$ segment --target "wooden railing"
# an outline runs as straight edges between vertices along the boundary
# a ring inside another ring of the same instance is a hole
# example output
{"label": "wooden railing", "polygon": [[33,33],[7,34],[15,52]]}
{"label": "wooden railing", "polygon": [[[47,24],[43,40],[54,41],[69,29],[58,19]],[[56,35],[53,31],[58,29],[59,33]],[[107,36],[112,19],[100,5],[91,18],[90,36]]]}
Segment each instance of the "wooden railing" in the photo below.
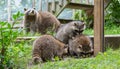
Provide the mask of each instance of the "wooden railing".
{"label": "wooden railing", "polygon": [[40,0],[40,11],[42,8],[42,6],[46,6],[46,8],[47,6],[46,11],[52,12],[51,13],[55,14],[61,10],[61,8],[62,10],[64,6],[69,3],[73,3],[84,4],[93,5],[94,4],[94,0],[50,0],[52,1],[48,0],[45,0],[46,4],[47,5],[42,5],[42,0]]}

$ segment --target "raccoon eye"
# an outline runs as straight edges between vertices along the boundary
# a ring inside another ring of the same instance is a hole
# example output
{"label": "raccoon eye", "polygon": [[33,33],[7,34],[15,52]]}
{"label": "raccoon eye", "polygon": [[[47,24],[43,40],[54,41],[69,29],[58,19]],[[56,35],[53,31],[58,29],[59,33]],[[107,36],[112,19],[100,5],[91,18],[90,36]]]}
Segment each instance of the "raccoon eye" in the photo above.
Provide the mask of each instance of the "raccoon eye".
{"label": "raccoon eye", "polygon": [[77,26],[77,23],[74,23],[74,26]]}

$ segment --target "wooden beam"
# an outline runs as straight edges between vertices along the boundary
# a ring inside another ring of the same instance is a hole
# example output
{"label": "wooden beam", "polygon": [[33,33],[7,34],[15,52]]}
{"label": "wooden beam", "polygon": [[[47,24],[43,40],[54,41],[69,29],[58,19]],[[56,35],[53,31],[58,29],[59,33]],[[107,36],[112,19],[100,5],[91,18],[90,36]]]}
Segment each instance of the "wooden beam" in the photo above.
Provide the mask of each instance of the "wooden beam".
{"label": "wooden beam", "polygon": [[86,4],[90,4],[90,1],[88,0],[86,2]]}
{"label": "wooden beam", "polygon": [[62,7],[63,5],[63,0],[59,0],[59,6]]}
{"label": "wooden beam", "polygon": [[39,6],[39,10],[42,11],[42,0],[39,0],[39,4],[40,2]]}
{"label": "wooden beam", "polygon": [[35,8],[35,0],[31,0],[33,1],[32,4],[32,8]]}
{"label": "wooden beam", "polygon": [[46,0],[46,10],[49,11],[49,2],[50,1]]}
{"label": "wooden beam", "polygon": [[55,5],[55,0],[52,0],[52,13],[55,13],[55,8],[56,10]]}
{"label": "wooden beam", "polygon": [[103,52],[104,50],[104,0],[94,0],[94,55],[96,56],[99,52]]}
{"label": "wooden beam", "polygon": [[59,16],[61,12],[65,9],[66,5],[65,5],[59,10],[61,11],[58,11],[55,15],[57,18]]}
{"label": "wooden beam", "polygon": [[11,20],[11,0],[8,0],[8,11],[7,9],[8,15],[8,21],[10,24]]}
{"label": "wooden beam", "polygon": [[77,9],[85,10],[89,9],[93,9],[94,7],[94,5],[83,4],[77,3],[68,3],[66,6],[66,8]]}

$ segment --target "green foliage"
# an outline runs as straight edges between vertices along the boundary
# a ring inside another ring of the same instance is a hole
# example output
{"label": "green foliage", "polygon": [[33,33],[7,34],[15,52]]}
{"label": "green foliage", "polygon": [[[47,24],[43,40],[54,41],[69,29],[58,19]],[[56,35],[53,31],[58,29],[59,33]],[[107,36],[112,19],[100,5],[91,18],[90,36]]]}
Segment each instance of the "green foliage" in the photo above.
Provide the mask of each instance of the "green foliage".
{"label": "green foliage", "polygon": [[120,25],[119,27],[115,25],[110,26],[112,27],[106,26],[105,25],[104,30],[105,34],[109,35],[112,34],[110,35],[120,34],[120,30],[119,32],[120,28]]}
{"label": "green foliage", "polygon": [[55,61],[59,61],[61,59],[57,56],[53,59],[55,59]]}
{"label": "green foliage", "polygon": [[41,64],[37,66],[33,66],[32,69],[119,69],[120,67],[120,60],[118,59],[120,59],[119,55],[120,57],[119,51],[120,53],[120,50],[114,51],[111,49],[107,50],[109,51],[103,53],[99,53],[96,57],[88,58],[82,58],[84,59],[78,58],[79,59],[72,58],[68,58],[65,60],[61,61],[57,62],[59,61],[53,62],[48,62]]}
{"label": "green foliage", "polygon": [[113,23],[114,24],[118,26],[120,26],[120,17],[119,13],[120,9],[120,1],[118,0],[111,0],[111,2],[109,6],[107,7],[106,12],[105,21],[107,22],[104,24],[110,27],[112,27]]}
{"label": "green foliage", "polygon": [[[112,26],[105,26],[104,29],[104,34],[107,35],[119,35],[120,33],[119,29],[120,31],[120,27],[117,26],[113,24]],[[88,29],[88,28],[84,30],[83,34],[92,35],[94,35],[94,30],[92,29]]]}
{"label": "green foliage", "polygon": [[85,12],[81,10],[74,10],[74,14],[73,19],[76,20],[83,20],[83,21],[88,17],[83,17],[86,16]]}
{"label": "green foliage", "polygon": [[75,10],[74,13],[73,19],[76,20],[80,20],[85,22],[88,29],[89,27],[89,29],[93,28],[93,16],[92,15],[90,16],[91,15],[88,16],[85,11],[81,10]]}
{"label": "green foliage", "polygon": [[14,53],[16,52],[14,51],[19,51],[19,48],[15,47],[20,45],[18,43],[17,45],[15,41],[17,37],[21,31],[19,30],[13,30],[13,27],[16,21],[19,17],[21,17],[20,13],[21,14],[19,11],[16,15],[15,14],[13,18],[14,20],[13,24],[11,24],[7,22],[0,22],[0,53],[1,51],[0,56],[0,66],[1,68],[0,69],[9,68],[11,68],[14,62],[13,63],[14,56],[18,55]]}
{"label": "green foliage", "polygon": [[25,14],[21,13],[20,12],[19,10],[16,14],[13,14],[12,18],[13,16],[13,20],[17,20],[18,19]]}

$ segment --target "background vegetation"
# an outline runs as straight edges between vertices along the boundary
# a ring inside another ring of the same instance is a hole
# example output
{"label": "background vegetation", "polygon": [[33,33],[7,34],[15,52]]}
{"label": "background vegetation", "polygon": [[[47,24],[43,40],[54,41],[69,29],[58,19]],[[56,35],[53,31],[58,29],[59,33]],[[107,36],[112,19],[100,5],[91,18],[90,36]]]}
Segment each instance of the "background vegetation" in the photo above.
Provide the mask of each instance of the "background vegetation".
{"label": "background vegetation", "polygon": [[[18,5],[16,1],[20,1],[18,0],[13,0],[12,3],[12,8],[15,9],[11,11],[13,12],[17,12],[17,13],[12,16],[13,24],[6,22],[7,16],[7,7],[6,9],[7,4],[7,0],[0,0],[0,20],[3,20],[1,21],[0,22],[0,69],[4,69],[7,68],[12,69],[10,68],[19,69],[25,69],[29,68],[36,69],[42,68],[40,69],[119,69],[120,67],[120,53],[120,49],[119,49],[115,51],[111,49],[109,49],[104,53],[99,53],[96,57],[86,58],[77,58],[79,59],[71,58],[66,58],[63,60],[62,61],[48,62],[36,65],[32,65],[31,67],[31,61],[32,55],[31,57],[32,47],[32,43],[34,39],[29,41],[26,41],[16,42],[16,38],[20,36],[32,36],[30,35],[25,35],[22,33],[20,33],[24,30],[20,28],[16,30],[13,29],[13,27],[17,22],[19,20],[22,18],[23,14],[16,11],[18,11],[18,9],[22,12],[24,6],[25,7],[30,7],[31,5],[31,0],[20,0],[21,1]],[[112,1],[108,7],[106,8],[105,13],[105,34],[120,34],[120,17],[119,13],[120,9],[120,0],[112,0]],[[85,17],[79,16],[80,13],[84,13],[85,12],[77,11],[76,10],[75,15],[73,18],[83,20],[88,19]],[[92,28],[88,28],[84,31],[84,35],[85,34],[93,35],[93,31],[94,32]],[[19,5],[22,4],[21,6]],[[18,7],[17,9],[15,8]],[[67,12],[69,11],[68,9]],[[52,32],[51,34],[53,34]],[[71,17],[71,14],[70,15]]]}

